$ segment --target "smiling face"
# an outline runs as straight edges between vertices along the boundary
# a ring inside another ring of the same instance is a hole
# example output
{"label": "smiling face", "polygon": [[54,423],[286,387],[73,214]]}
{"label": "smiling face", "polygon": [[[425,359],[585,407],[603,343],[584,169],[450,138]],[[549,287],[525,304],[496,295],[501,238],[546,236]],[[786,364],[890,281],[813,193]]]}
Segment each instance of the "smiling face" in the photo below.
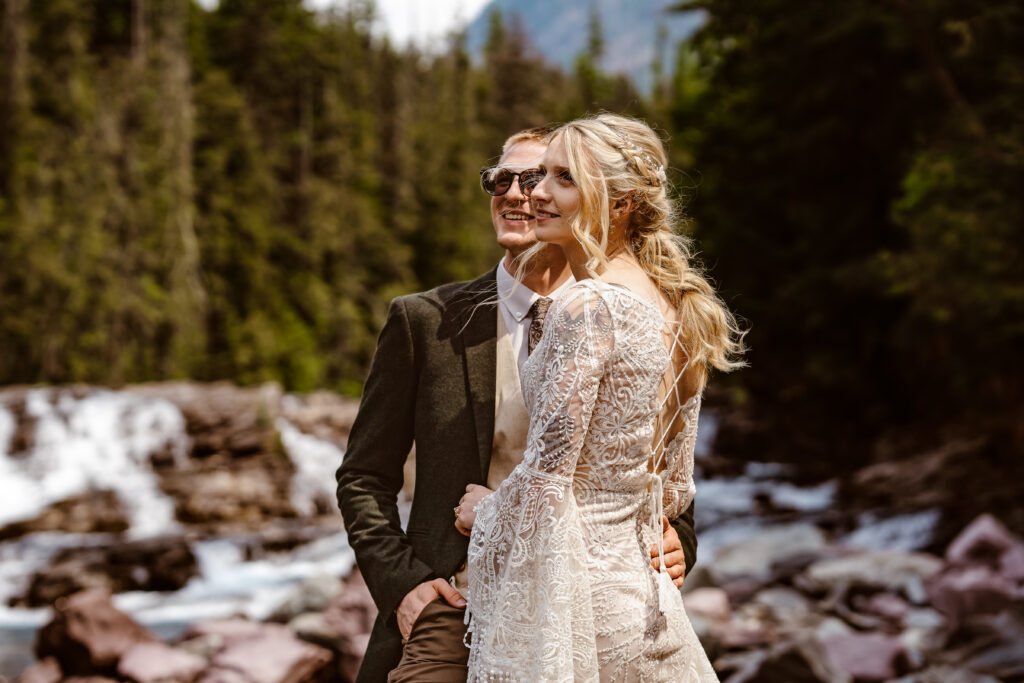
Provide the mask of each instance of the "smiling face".
{"label": "smiling face", "polygon": [[570,173],[567,154],[561,137],[556,137],[549,145],[539,165],[544,174],[543,178],[532,192],[532,202],[536,217],[536,238],[541,241],[562,246],[570,245],[576,241],[570,226],[570,221],[580,210],[580,193]]}
{"label": "smiling face", "polygon": [[[506,194],[491,198],[491,214],[498,244],[510,252],[513,256],[517,256],[535,244],[537,240],[535,233],[536,224],[535,215],[529,198],[522,193],[517,176]],[[519,171],[536,167],[547,148],[543,143],[531,140],[514,144],[502,157],[498,165],[513,171]]]}

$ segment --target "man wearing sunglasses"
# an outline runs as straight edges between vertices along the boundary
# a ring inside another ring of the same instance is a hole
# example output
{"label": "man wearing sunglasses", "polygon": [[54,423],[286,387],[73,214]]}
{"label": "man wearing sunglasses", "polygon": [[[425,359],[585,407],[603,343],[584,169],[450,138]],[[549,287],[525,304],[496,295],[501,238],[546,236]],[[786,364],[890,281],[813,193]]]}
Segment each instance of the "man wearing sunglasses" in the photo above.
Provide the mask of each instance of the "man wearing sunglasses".
{"label": "man wearing sunglasses", "polygon": [[[540,128],[524,130],[507,139],[498,165],[481,172],[481,186],[491,197],[491,217],[498,244],[507,251],[500,265],[473,281],[444,285],[431,291],[397,298],[392,302],[338,475],[338,500],[356,559],[379,611],[357,682],[466,681],[468,650],[464,643],[465,569],[468,530],[454,525],[460,506],[471,507],[500,483],[522,459],[529,420],[519,383],[519,370],[536,342],[550,301],[574,281],[560,248],[546,244],[532,260],[520,286],[515,284],[515,258],[536,244],[534,211],[519,182],[526,171],[528,189],[551,129]],[[683,571],[694,562],[696,549],[692,507],[666,531],[666,562],[680,583]],[[415,491],[407,529],[402,531],[396,498],[403,485],[403,467],[413,443],[416,449]]]}

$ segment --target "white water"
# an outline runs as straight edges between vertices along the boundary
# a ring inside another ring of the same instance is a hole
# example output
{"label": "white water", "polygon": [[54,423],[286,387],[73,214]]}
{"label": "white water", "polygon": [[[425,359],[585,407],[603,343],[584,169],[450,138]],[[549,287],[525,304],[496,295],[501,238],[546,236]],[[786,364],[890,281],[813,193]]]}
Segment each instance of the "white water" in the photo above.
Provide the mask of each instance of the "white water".
{"label": "white water", "polygon": [[303,516],[313,516],[319,507],[323,509],[332,509],[336,504],[336,484],[335,473],[342,460],[344,452],[334,444],[302,432],[284,418],[278,418],[275,424],[281,437],[282,442],[296,469],[291,481],[290,502],[298,513]]}
{"label": "white water", "polygon": [[7,409],[0,407],[0,445],[4,446],[0,458],[0,525],[33,518],[51,504],[93,490],[111,490],[117,495],[129,518],[131,535],[140,537],[164,533],[175,528],[173,502],[159,490],[157,479],[149,464],[152,454],[167,452],[180,464],[186,456],[188,443],[180,410],[168,401],[120,392],[97,390],[78,400],[67,390],[33,389],[26,393],[26,413],[36,420],[31,453],[9,454],[12,417]]}
{"label": "white water", "polygon": [[881,518],[872,513],[865,513],[859,516],[857,529],[839,541],[843,545],[873,549],[888,549],[908,552],[918,550],[929,545],[941,516],[939,510],[926,510],[926,511]]}
{"label": "white water", "polygon": [[[34,517],[52,503],[90,490],[105,489],[115,491],[129,516],[132,537],[166,533],[179,527],[173,517],[173,502],[161,493],[149,460],[154,453],[169,453],[179,464],[187,457],[188,442],[182,413],[170,402],[123,392],[96,390],[79,399],[66,390],[39,389],[28,392],[27,412],[35,421],[31,453],[10,453],[16,426],[13,415],[0,402],[0,525]],[[352,569],[354,558],[345,534],[339,531],[284,553],[246,562],[243,539],[224,538],[193,543],[200,571],[183,589],[169,594],[138,592],[115,595],[115,603],[141,622],[167,635],[167,629],[203,619],[242,614],[254,619],[266,618],[301,580],[323,572],[342,577]],[[836,481],[803,488],[785,482],[786,468],[776,463],[750,463],[742,476],[731,479],[698,479],[697,513],[700,563],[711,563],[720,548],[756,535],[767,523],[758,513],[758,501],[811,516],[835,505]],[[108,542],[111,536],[39,533],[0,545],[0,642],[13,633],[36,628],[49,619],[49,610],[6,608],[7,598],[23,593],[30,576],[61,549]],[[300,515],[309,516],[325,505],[334,508],[335,472],[344,452],[334,444],[304,433],[282,417],[275,423],[295,470],[290,492],[291,503]],[[909,549],[926,544],[939,512],[884,519],[862,516],[862,527],[842,541],[847,544]],[[718,424],[710,413],[702,414],[696,453],[698,460],[709,456]],[[403,524],[408,517],[409,503],[401,504]]]}
{"label": "white water", "polygon": [[134,592],[117,595],[114,600],[116,606],[130,613],[142,623],[155,626],[169,622],[188,623],[202,619],[217,618],[240,614],[256,620],[266,619],[284,600],[297,583],[319,574],[342,577],[349,573],[354,564],[354,554],[347,544],[347,534],[340,532],[298,547],[292,551],[253,561],[245,561],[242,548],[234,539],[218,539],[199,542],[192,546],[201,572],[181,589],[171,594],[156,594],[148,592]]}
{"label": "white water", "polygon": [[[93,490],[114,490],[128,515],[131,537],[141,537],[175,532],[181,526],[174,520],[173,501],[161,492],[150,462],[152,455],[169,453],[175,462],[184,465],[189,445],[183,416],[177,407],[165,400],[99,389],[77,399],[67,390],[40,389],[27,391],[25,412],[33,420],[30,453],[10,452],[17,424],[11,412],[0,402],[0,525],[33,518],[55,502]],[[192,544],[200,572],[181,589],[172,593],[129,592],[114,596],[114,603],[142,623],[166,632],[168,627],[203,619],[242,614],[254,619],[265,619],[300,581],[322,572],[342,577],[350,572],[355,560],[344,532],[338,531],[288,551],[246,562],[243,538],[221,538]],[[48,609],[8,608],[7,600],[24,592],[32,575],[63,549],[105,544],[113,540],[110,534],[37,533],[0,544],[0,640],[25,629],[36,629],[51,617]],[[334,473],[344,453],[334,444],[303,433],[282,417],[276,424],[287,452],[295,466],[290,501],[300,515],[307,516],[334,503]],[[399,506],[403,521],[408,518],[409,504]]]}

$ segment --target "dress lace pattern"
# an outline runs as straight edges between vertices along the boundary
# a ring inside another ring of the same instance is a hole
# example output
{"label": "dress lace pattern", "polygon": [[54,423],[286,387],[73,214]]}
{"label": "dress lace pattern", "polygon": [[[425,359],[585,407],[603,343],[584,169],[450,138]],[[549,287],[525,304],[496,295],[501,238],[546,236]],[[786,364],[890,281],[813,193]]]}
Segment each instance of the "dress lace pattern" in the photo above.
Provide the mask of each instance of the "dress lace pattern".
{"label": "dress lace pattern", "polygon": [[686,616],[680,595],[666,572],[651,569],[648,548],[661,538],[661,515],[679,516],[695,495],[692,473],[700,395],[672,403],[665,395],[666,377],[677,398],[680,373],[671,369],[678,335],[666,349],[664,332],[671,327],[654,304],[621,287],[587,279],[573,286],[551,306],[540,342],[524,366],[521,380],[531,421],[524,460],[500,486],[478,504],[468,555],[469,595],[469,681],[675,681],[697,683],[718,680]]}

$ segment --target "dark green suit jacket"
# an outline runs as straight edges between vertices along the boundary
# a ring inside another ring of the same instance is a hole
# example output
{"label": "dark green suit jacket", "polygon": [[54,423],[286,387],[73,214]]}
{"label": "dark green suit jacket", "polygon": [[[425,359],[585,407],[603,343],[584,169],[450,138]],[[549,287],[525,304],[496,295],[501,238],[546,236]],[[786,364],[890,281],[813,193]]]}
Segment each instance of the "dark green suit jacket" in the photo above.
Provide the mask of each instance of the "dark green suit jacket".
{"label": "dark green suit jacket", "polygon": [[[394,613],[404,596],[420,583],[436,577],[449,578],[465,558],[468,540],[455,529],[453,511],[469,483],[486,484],[493,436],[496,360],[496,270],[473,281],[445,285],[436,289],[395,299],[390,307],[340,469],[337,473],[339,507],[361,572],[380,612],[357,681],[379,683],[400,661],[402,644]],[[416,450],[415,490],[407,531],[401,528],[396,498],[403,485],[403,466],[414,443]],[[688,567],[694,565],[696,550],[692,506],[673,523],[681,539]]]}

